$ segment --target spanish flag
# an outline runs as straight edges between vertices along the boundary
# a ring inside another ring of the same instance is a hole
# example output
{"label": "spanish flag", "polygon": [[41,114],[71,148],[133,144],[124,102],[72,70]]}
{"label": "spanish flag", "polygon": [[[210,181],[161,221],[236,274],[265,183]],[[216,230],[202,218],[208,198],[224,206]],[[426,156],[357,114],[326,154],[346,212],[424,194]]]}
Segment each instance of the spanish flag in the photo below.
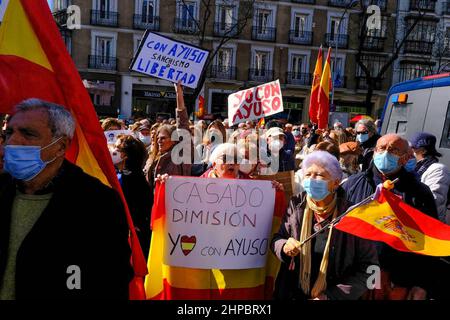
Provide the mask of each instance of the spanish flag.
{"label": "spanish flag", "polygon": [[317,59],[313,76],[312,88],[311,89],[310,99],[309,112],[310,122],[316,124],[318,123],[318,113],[319,109],[318,100],[319,89],[321,80],[323,64],[323,58],[322,45],[319,50],[318,57]]}
{"label": "spanish flag", "polygon": [[336,228],[340,230],[366,239],[383,242],[397,250],[432,256],[450,256],[450,226],[430,217],[405,203],[393,193],[383,188],[378,198],[354,209],[344,216],[340,222],[336,224]]}
{"label": "spanish flag", "polygon": [[318,96],[318,129],[328,129],[329,108],[330,100],[331,82],[332,84],[331,75],[331,46],[328,51],[327,59],[325,65],[321,78]]}
{"label": "spanish flag", "polygon": [[0,28],[0,113],[10,113],[16,104],[27,98],[38,98],[65,106],[72,114],[76,121],[76,130],[74,138],[66,156],[68,160],[79,166],[88,174],[97,178],[105,184],[118,190],[125,204],[128,224],[130,228],[131,235],[132,261],[135,273],[135,277],[130,285],[130,299],[145,299],[144,293],[143,280],[147,272],[145,260],[124,198],[113,166],[104,135],[97,118],[93,105],[76,68],[66,48],[46,1],[42,0],[10,0]]}
{"label": "spanish flag", "polygon": [[[155,200],[152,212],[152,238],[148,264],[149,273],[145,280],[146,295],[148,299],[157,300],[255,300],[272,299],[275,279],[279,269],[280,263],[276,256],[269,250],[267,262],[265,268],[260,268],[237,270],[201,269],[174,267],[164,264],[163,259],[164,254],[163,249],[164,245],[165,223],[166,210],[165,205],[165,184],[157,183],[155,190]],[[286,206],[283,192],[277,192],[275,197],[274,216],[271,235],[278,231]]]}

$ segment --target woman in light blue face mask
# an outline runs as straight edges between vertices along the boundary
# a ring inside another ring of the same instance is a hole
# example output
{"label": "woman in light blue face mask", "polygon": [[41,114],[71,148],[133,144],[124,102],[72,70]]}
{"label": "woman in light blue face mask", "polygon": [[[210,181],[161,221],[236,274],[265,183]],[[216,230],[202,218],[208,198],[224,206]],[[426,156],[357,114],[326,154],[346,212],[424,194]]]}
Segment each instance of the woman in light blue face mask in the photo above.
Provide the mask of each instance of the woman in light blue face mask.
{"label": "woman in light blue face mask", "polygon": [[[325,300],[329,299],[338,300],[343,299],[358,300],[367,289],[365,285],[356,285],[366,283],[368,274],[356,270],[364,270],[367,265],[378,264],[375,247],[369,241],[360,239],[352,235],[330,228],[326,228],[310,241],[300,244],[335,218],[345,212],[349,205],[346,200],[345,193],[339,185],[343,175],[338,160],[332,155],[324,151],[314,151],[305,158],[302,163],[302,184],[305,192],[293,197],[290,202],[289,208],[278,233],[274,235],[271,246],[274,253],[282,262],[275,288],[275,299],[292,299],[303,300],[308,299]],[[343,294],[338,285],[343,283],[351,284],[347,294]]]}

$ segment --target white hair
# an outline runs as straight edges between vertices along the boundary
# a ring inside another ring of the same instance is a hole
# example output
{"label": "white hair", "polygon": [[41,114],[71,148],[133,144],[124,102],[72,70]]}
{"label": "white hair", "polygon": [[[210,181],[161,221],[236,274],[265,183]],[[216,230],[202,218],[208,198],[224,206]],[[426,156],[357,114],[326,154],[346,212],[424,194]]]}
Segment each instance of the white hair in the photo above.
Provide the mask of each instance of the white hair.
{"label": "white hair", "polygon": [[25,112],[37,110],[42,110],[47,112],[50,129],[52,133],[53,138],[57,138],[65,136],[72,140],[75,130],[75,122],[70,112],[66,110],[63,106],[45,101],[40,99],[33,98],[22,101],[15,108],[15,112]]}
{"label": "white hair", "polygon": [[333,180],[337,180],[342,181],[342,170],[338,161],[334,156],[327,152],[318,150],[313,152],[306,156],[302,163],[302,176],[304,177],[308,168],[314,164],[320,166],[328,172],[331,176]]}
{"label": "white hair", "polygon": [[224,144],[220,144],[215,148],[210,157],[209,160],[213,164],[217,162],[217,160],[221,158],[225,155],[227,157],[226,160],[227,163],[231,163],[237,155],[237,148],[235,144],[229,143],[222,143]]}

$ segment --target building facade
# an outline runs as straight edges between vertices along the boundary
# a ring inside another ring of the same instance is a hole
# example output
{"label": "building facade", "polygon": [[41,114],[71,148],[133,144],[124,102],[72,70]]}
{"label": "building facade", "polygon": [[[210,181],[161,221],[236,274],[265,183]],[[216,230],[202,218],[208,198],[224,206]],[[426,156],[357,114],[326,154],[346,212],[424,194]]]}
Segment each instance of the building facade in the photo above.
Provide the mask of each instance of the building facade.
{"label": "building facade", "polygon": [[[397,16],[398,33],[396,37],[398,42],[405,40],[401,53],[395,63],[393,78],[394,83],[413,79],[419,77],[450,71],[450,0],[410,0],[408,1],[399,1]],[[417,24],[409,35],[405,34],[417,19]]]}
{"label": "building facade", "polygon": [[[142,75],[129,71],[130,62],[138,47],[144,31],[150,29],[169,37],[195,44],[202,40],[202,46],[214,53],[225,35],[231,38],[217,52],[208,70],[204,90],[207,113],[224,119],[227,115],[227,97],[230,93],[270,81],[279,79],[282,85],[285,111],[283,115],[293,121],[307,121],[312,76],[320,45],[324,47],[325,61],[328,45],[333,47],[332,62],[334,73],[334,111],[350,117],[357,114],[371,114],[378,117],[393,78],[391,68],[377,81],[369,109],[365,104],[367,88],[364,74],[355,61],[360,46],[359,35],[361,9],[357,6],[351,8],[352,0],[325,0],[255,1],[245,28],[238,30],[232,26],[237,21],[242,20],[244,1],[232,0],[215,0],[212,8],[204,8],[198,0],[55,0],[54,15],[61,28],[62,35],[99,114],[129,117],[134,115],[154,117],[158,114],[174,114],[175,98],[173,84],[163,80]],[[368,33],[362,46],[361,59],[375,73],[390,56],[395,34],[385,31],[389,29],[395,30],[397,7],[395,1],[379,0],[374,2],[381,8],[382,28],[375,33]],[[78,5],[81,10],[81,30],[69,30],[64,26],[67,5]],[[208,13],[210,18],[203,24]]]}

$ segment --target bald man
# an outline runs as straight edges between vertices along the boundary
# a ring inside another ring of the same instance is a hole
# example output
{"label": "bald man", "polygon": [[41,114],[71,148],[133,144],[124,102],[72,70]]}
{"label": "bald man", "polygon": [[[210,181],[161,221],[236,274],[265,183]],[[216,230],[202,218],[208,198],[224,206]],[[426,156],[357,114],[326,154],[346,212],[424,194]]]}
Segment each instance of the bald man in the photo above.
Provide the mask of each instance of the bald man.
{"label": "bald man", "polygon": [[[367,170],[352,176],[343,184],[348,199],[351,204],[356,204],[374,193],[377,185],[388,179],[393,180],[399,178],[392,191],[410,205],[433,218],[437,218],[437,211],[432,193],[426,185],[418,181],[413,174],[406,171],[403,167],[409,159],[408,148],[408,142],[396,134],[389,134],[380,138],[375,146],[373,159]],[[378,247],[381,268],[384,273],[395,286],[395,290],[388,289],[384,290],[374,290],[375,299],[412,299],[421,300],[430,296],[429,291],[431,281],[433,258],[429,257],[396,251],[386,245],[379,243]]]}

